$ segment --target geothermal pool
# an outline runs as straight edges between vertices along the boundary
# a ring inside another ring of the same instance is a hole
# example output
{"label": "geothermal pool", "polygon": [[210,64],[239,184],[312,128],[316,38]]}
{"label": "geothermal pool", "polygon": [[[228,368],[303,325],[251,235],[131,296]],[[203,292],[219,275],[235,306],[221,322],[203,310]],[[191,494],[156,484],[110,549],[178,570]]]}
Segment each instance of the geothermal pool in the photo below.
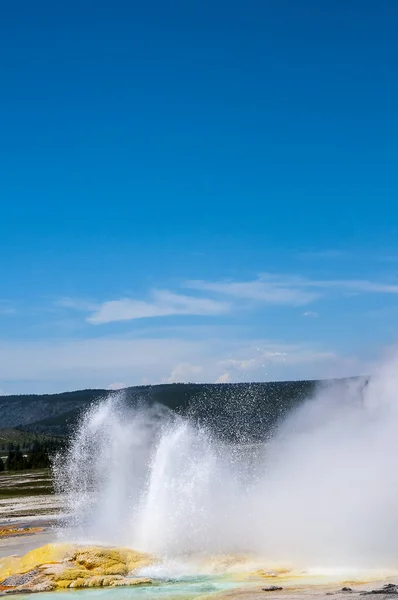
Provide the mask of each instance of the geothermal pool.
{"label": "geothermal pool", "polygon": [[[222,578],[210,578],[203,577],[199,578],[189,578],[179,581],[156,583],[149,586],[121,588],[103,588],[88,590],[67,590],[63,591],[40,593],[34,595],[39,600],[48,599],[55,596],[58,598],[66,597],[70,598],[71,593],[76,600],[91,598],[94,600],[99,600],[105,596],[107,599],[122,600],[126,600],[132,598],[139,600],[151,600],[157,598],[170,600],[174,598],[188,600],[234,589],[237,587],[237,583],[228,581],[223,581]],[[17,597],[25,599],[29,597],[22,594]]]}

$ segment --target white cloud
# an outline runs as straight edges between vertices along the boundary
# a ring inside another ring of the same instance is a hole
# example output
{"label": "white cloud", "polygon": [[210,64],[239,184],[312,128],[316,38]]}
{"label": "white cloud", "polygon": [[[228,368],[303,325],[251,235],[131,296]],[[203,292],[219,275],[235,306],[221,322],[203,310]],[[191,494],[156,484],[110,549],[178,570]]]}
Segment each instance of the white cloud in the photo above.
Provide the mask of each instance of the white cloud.
{"label": "white cloud", "polygon": [[202,373],[203,368],[199,365],[195,365],[186,363],[180,363],[174,367],[171,373],[170,377],[166,378],[168,383],[192,382],[192,377]]}
{"label": "white cloud", "polygon": [[165,316],[170,315],[218,315],[226,313],[230,310],[230,303],[219,301],[207,298],[201,298],[178,294],[165,290],[155,290],[150,301],[144,301],[127,298],[105,302],[90,316],[86,320],[93,324],[102,324],[119,321],[124,321],[144,318]]}
{"label": "white cloud", "polygon": [[114,382],[107,386],[106,390],[119,390],[124,389],[127,387],[128,387],[126,383],[122,382]]}
{"label": "white cloud", "polygon": [[337,354],[331,351],[302,344],[282,344],[262,339],[250,342],[235,338],[221,339],[216,337],[204,339],[186,340],[169,337],[160,339],[152,338],[123,339],[110,338],[81,339],[58,341],[50,340],[38,342],[28,341],[0,342],[0,387],[11,393],[56,392],[73,389],[109,387],[109,382],[126,382],[130,385],[139,385],[143,382],[153,384],[169,381],[211,382],[228,373],[229,381],[257,381],[327,377],[337,377],[356,374],[363,370],[357,360]]}
{"label": "white cloud", "polygon": [[[252,309],[261,304],[280,306],[304,306],[314,302],[334,290],[341,294],[377,293],[386,294],[398,294],[398,283],[372,281],[359,279],[333,280],[311,279],[295,275],[286,275],[263,273],[255,280],[239,281],[224,280],[216,281],[192,280],[184,282],[181,286],[200,293],[205,292],[207,296],[176,293],[169,290],[151,290],[148,300],[127,297],[98,303],[67,298],[63,298],[56,303],[58,307],[90,313],[85,320],[94,325],[175,315],[219,316],[241,308]],[[303,316],[315,316],[315,311],[307,311]]]}
{"label": "white cloud", "polygon": [[313,318],[317,318],[319,315],[319,313],[314,311],[307,311],[303,313],[303,316],[306,317]]}
{"label": "white cloud", "polygon": [[227,383],[231,381],[231,376],[229,372],[225,372],[216,379],[215,383]]}
{"label": "white cloud", "polygon": [[327,378],[350,376],[363,371],[363,367],[356,358],[341,356],[335,352],[316,348],[303,344],[281,344],[259,341],[255,346],[250,344],[245,348],[236,350],[235,356],[220,362],[219,366],[224,367],[233,381],[248,381]]}

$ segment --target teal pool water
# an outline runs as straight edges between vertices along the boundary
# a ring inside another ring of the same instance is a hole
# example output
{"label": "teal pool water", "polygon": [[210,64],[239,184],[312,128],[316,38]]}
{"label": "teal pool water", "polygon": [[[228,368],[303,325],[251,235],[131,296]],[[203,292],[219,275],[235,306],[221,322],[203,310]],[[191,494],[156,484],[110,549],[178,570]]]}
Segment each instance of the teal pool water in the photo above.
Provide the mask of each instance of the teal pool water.
{"label": "teal pool water", "polygon": [[[176,581],[162,581],[156,582],[150,585],[113,588],[103,588],[70,590],[65,590],[35,594],[34,595],[35,600],[55,600],[55,598],[66,600],[66,597],[75,600],[96,600],[100,598],[104,598],[104,600],[153,600],[159,599],[170,600],[189,600],[238,587],[238,583],[231,580],[231,578],[219,577],[189,577]],[[27,595],[18,595],[19,599],[24,600],[28,599]],[[29,595],[29,599],[32,600],[32,595]]]}

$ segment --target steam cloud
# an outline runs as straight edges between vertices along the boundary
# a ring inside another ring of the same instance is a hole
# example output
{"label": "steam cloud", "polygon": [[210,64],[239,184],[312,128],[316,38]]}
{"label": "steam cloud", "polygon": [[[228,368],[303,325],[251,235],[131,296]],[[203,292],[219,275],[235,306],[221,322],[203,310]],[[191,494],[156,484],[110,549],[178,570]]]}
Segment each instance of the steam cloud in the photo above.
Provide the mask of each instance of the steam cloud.
{"label": "steam cloud", "polygon": [[398,561],[398,418],[397,385],[398,361],[394,359],[380,369],[365,386],[363,379],[326,385],[287,417],[271,439],[258,444],[229,444],[216,438],[209,429],[177,416],[160,407],[130,409],[124,405],[122,393],[89,410],[82,420],[66,454],[57,458],[54,468],[58,488],[67,495],[69,511],[66,534],[74,538],[133,547],[166,557],[226,553],[244,553],[301,566],[395,567]]}

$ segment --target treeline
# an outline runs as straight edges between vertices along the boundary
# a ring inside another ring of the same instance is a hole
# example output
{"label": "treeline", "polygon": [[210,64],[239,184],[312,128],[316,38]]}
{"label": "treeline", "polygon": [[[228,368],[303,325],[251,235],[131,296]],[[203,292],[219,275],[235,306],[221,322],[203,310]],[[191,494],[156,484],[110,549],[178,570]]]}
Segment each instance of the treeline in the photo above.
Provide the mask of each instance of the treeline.
{"label": "treeline", "polygon": [[50,467],[51,462],[51,458],[61,446],[61,442],[57,440],[44,441],[46,442],[35,441],[28,447],[23,448],[20,444],[9,443],[7,446],[7,455],[5,461],[0,457],[0,471],[19,471],[44,468]]}
{"label": "treeline", "polygon": [[[10,441],[0,444],[0,452],[4,453],[9,451],[11,445],[15,445],[14,446],[18,445],[23,453],[25,453],[31,449],[34,442],[39,441],[41,441],[37,439],[32,440],[34,441],[26,441],[20,442],[16,441],[10,442]],[[35,438],[37,437],[36,435]]]}

